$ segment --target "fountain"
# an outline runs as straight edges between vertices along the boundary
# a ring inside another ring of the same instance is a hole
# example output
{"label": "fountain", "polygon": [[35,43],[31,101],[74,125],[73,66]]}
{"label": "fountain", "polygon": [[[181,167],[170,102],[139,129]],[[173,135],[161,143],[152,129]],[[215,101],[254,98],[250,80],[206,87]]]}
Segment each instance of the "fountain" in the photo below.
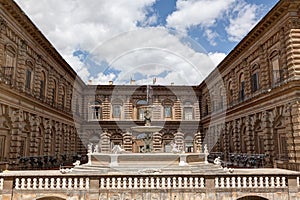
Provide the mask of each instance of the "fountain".
{"label": "fountain", "polygon": [[207,150],[202,153],[186,153],[178,148],[174,142],[170,152],[153,152],[153,134],[158,132],[164,127],[160,126],[151,126],[151,113],[147,106],[144,113],[145,125],[143,126],[139,126],[131,127],[133,137],[141,136],[144,146],[139,153],[127,152],[119,145],[115,145],[109,153],[98,152],[98,145],[94,145],[90,144],[88,146],[88,156],[89,160],[87,164],[76,166],[72,172],[76,172],[80,171],[82,173],[83,171],[97,173],[103,173],[107,174],[112,173],[117,173],[126,171],[126,173],[167,173],[176,171],[178,173],[188,173],[199,172],[199,165],[207,166],[200,169],[203,170],[211,168],[207,161]]}

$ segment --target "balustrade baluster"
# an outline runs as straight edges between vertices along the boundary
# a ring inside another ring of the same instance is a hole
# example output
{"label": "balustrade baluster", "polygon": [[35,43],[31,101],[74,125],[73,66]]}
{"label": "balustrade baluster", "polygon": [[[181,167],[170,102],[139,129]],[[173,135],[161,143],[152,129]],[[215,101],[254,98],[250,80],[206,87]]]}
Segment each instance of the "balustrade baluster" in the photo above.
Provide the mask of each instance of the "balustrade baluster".
{"label": "balustrade baluster", "polygon": [[25,189],[25,178],[22,178],[21,181],[21,187],[19,188],[24,189]]}
{"label": "balustrade baluster", "polygon": [[230,177],[226,177],[226,187],[229,188],[231,187],[230,182]]}
{"label": "balustrade baluster", "polygon": [[168,189],[171,188],[171,177],[168,177],[167,180],[167,187]]}
{"label": "balustrade baluster", "polygon": [[90,180],[89,182],[89,180],[91,179],[87,178],[85,180],[85,189],[89,189]]}
{"label": "balustrade baluster", "polygon": [[33,180],[32,189],[37,189],[37,178],[34,178]]}
{"label": "balustrade baluster", "polygon": [[153,177],[150,178],[151,185],[151,189],[154,189],[155,187],[155,182]]}
{"label": "balustrade baluster", "polygon": [[236,188],[236,179],[237,178],[233,177],[231,179],[232,188]]}
{"label": "balustrade baluster", "polygon": [[220,181],[221,183],[221,188],[224,188],[224,177],[221,177]]}
{"label": "balustrade baluster", "polygon": [[133,184],[132,179],[130,176],[128,179],[128,188],[131,189]]}
{"label": "balustrade baluster", "polygon": [[187,177],[184,177],[183,180],[183,187],[186,188],[188,187],[187,181]]}
{"label": "balustrade baluster", "polygon": [[264,178],[262,177],[260,177],[259,180],[259,187],[262,187],[260,188],[264,187],[264,180],[263,182]]}
{"label": "balustrade baluster", "polygon": [[145,179],[145,188],[149,188],[149,178],[147,176]]}
{"label": "balustrade baluster", "polygon": [[[79,187],[80,189],[84,189],[84,178],[80,178],[79,181]],[[86,180],[87,180],[87,179],[86,178]]]}
{"label": "balustrade baluster", "polygon": [[139,188],[143,188],[143,185],[144,181],[142,177],[141,176],[139,184]]}
{"label": "balustrade baluster", "polygon": [[279,188],[277,187],[281,187],[280,177],[276,177],[276,180],[275,187]]}
{"label": "balustrade baluster", "polygon": [[215,177],[215,188],[219,188],[219,178],[217,177]]}
{"label": "balustrade baluster", "polygon": [[[56,189],[60,189],[61,187],[61,180],[62,179],[58,178],[56,180]],[[45,189],[46,187],[46,180],[45,182]]]}
{"label": "balustrade baluster", "polygon": [[269,186],[269,177],[265,177],[265,187],[268,188]]}
{"label": "balustrade baluster", "polygon": [[67,188],[70,189],[72,189],[72,178],[68,178]]}
{"label": "balustrade baluster", "polygon": [[[201,177],[200,180],[200,187],[203,188],[205,187],[205,182],[203,177]],[[198,179],[197,177],[196,181]]]}
{"label": "balustrade baluster", "polygon": [[[54,189],[55,188],[54,185],[54,178],[51,178],[50,181],[50,189]],[[40,180],[41,180],[41,179],[40,178]]]}
{"label": "balustrade baluster", "polygon": [[286,187],[286,177],[282,177],[282,187]]}
{"label": "balustrade baluster", "polygon": [[110,189],[110,178],[106,178],[106,189]]}
{"label": "balustrade baluster", "polygon": [[121,178],[117,178],[117,189],[121,189]]}
{"label": "balustrade baluster", "polygon": [[182,177],[178,177],[178,188],[182,188]]}
{"label": "balustrade baluster", "polygon": [[105,187],[105,180],[102,176],[102,178],[100,178],[100,189],[104,189]]}
{"label": "balustrade baluster", "polygon": [[76,189],[78,188],[78,178],[74,178],[74,184],[73,188]]}
{"label": "balustrade baluster", "polygon": [[162,184],[161,182],[162,185],[161,186],[163,189],[166,188],[166,181],[165,177],[162,177]]}
{"label": "balustrade baluster", "polygon": [[31,181],[32,179],[31,178],[27,178],[27,182],[26,189],[32,189],[31,185]]}
{"label": "balustrade baluster", "polygon": [[258,177],[254,177],[254,187],[257,188],[258,186]]}
{"label": "balustrade baluster", "polygon": [[62,189],[66,189],[66,180],[67,182],[66,178],[62,178]]}
{"label": "balustrade baluster", "polygon": [[247,177],[243,177],[243,187],[246,188],[247,188]]}
{"label": "balustrade baluster", "polygon": [[241,188],[241,177],[237,177],[237,187],[240,188]]}
{"label": "balustrade baluster", "polygon": [[134,181],[134,188],[137,189],[138,187],[138,180],[135,176]]}
{"label": "balustrade baluster", "polygon": [[274,177],[271,177],[271,187],[275,187],[275,182]]}
{"label": "balustrade baluster", "polygon": [[253,187],[252,177],[249,177],[248,180],[248,187],[251,188]]}
{"label": "balustrade baluster", "polygon": [[172,188],[177,188],[176,179],[176,177],[173,177]]}
{"label": "balustrade baluster", "polygon": [[114,176],[112,179],[112,181],[111,188],[114,189],[115,189],[116,185],[116,180]]}
{"label": "balustrade baluster", "polygon": [[127,187],[127,178],[125,177],[123,177],[123,189],[126,189]]}
{"label": "balustrade baluster", "polygon": [[[193,186],[193,177],[189,177],[189,187],[192,188]],[[196,184],[195,187],[197,187]]]}
{"label": "balustrade baluster", "polygon": [[19,178],[16,178],[15,181],[15,189],[20,189],[19,183],[20,184]]}
{"label": "balustrade baluster", "polygon": [[2,178],[0,178],[0,190],[3,190],[4,179]]}
{"label": "balustrade baluster", "polygon": [[45,178],[45,184],[44,182],[45,186],[44,188],[47,189],[49,189],[49,178]]}
{"label": "balustrade baluster", "polygon": [[156,188],[160,188],[161,187],[160,184],[160,178],[158,177],[156,177]]}

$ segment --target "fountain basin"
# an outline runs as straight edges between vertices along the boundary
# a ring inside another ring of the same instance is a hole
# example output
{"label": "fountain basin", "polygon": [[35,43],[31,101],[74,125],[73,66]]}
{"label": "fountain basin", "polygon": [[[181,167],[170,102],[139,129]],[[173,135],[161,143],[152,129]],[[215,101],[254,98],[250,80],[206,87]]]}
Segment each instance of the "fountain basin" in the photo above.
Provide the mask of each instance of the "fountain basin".
{"label": "fountain basin", "polygon": [[151,133],[158,132],[164,127],[158,126],[138,126],[134,127],[131,127],[131,130],[138,133]]}

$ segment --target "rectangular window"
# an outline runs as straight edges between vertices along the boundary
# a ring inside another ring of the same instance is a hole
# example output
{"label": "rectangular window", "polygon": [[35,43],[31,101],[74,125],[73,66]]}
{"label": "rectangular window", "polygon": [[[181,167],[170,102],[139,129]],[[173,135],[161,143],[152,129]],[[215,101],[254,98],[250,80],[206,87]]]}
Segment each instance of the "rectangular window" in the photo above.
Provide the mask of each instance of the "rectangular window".
{"label": "rectangular window", "polygon": [[44,81],[42,80],[40,80],[40,98],[43,99],[44,99]]}
{"label": "rectangular window", "polygon": [[26,72],[26,79],[25,88],[29,90],[30,90],[31,86],[31,70],[27,69]]}
{"label": "rectangular window", "polygon": [[101,119],[101,108],[99,107],[92,107],[92,119]]}
{"label": "rectangular window", "polygon": [[170,106],[165,106],[164,109],[164,114],[165,118],[171,118],[172,116],[172,111]]}
{"label": "rectangular window", "polygon": [[121,118],[121,106],[119,105],[114,105],[113,108],[113,118]]}
{"label": "rectangular window", "polygon": [[279,62],[278,57],[277,59],[273,59],[272,61],[273,77],[273,84],[275,84],[279,82],[280,82],[280,77],[281,77],[279,65]]}
{"label": "rectangular window", "polygon": [[184,108],[184,120],[193,120],[193,108]]}
{"label": "rectangular window", "polygon": [[140,108],[138,110],[138,119],[140,120],[144,120],[144,109]]}
{"label": "rectangular window", "polygon": [[245,81],[241,82],[241,86],[239,94],[239,100],[242,101],[244,100],[245,94],[244,95],[245,82],[243,82]]}
{"label": "rectangular window", "polygon": [[254,73],[252,76],[252,92],[254,92],[258,90],[259,89],[258,85],[259,87],[258,80],[258,73]]}

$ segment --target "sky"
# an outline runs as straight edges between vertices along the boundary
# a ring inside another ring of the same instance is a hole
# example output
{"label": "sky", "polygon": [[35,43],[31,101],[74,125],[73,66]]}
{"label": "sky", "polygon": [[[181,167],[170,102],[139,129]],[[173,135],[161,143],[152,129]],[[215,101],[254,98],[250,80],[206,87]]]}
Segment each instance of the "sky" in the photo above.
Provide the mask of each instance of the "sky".
{"label": "sky", "polygon": [[74,70],[83,81],[104,85],[112,81],[116,84],[125,85],[130,84],[131,80],[135,80],[135,84],[142,85],[148,84],[165,85],[198,85],[230,52],[247,33],[268,13],[279,0],[149,0],[42,0],[14,0]]}

